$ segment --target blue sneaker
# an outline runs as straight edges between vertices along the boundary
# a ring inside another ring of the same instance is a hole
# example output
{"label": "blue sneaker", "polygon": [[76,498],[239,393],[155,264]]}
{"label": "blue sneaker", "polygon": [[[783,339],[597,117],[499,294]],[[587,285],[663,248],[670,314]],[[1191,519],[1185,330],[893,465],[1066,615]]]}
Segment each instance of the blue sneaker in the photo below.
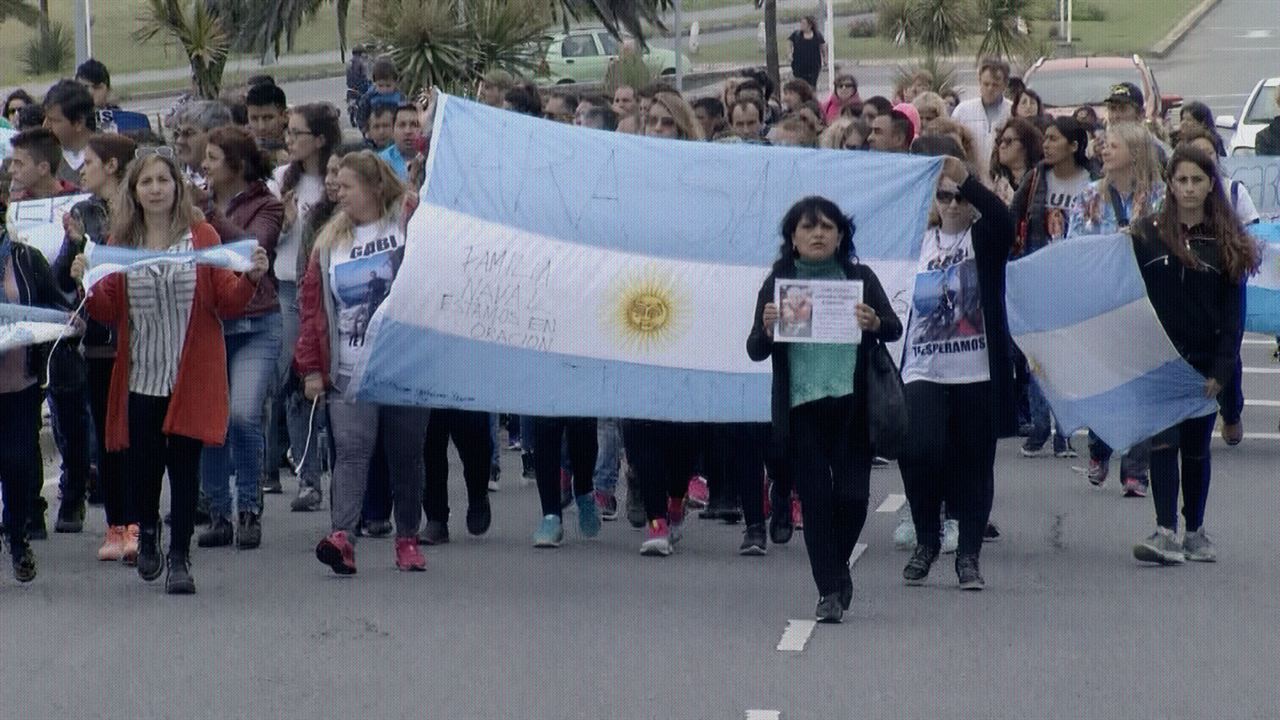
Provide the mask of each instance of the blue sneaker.
{"label": "blue sneaker", "polygon": [[601,529],[601,521],[593,492],[575,497],[578,510],[580,532],[584,537],[591,538],[596,537]]}
{"label": "blue sneaker", "polygon": [[533,537],[535,547],[542,548],[558,548],[563,541],[563,535],[562,519],[555,515],[545,515]]}

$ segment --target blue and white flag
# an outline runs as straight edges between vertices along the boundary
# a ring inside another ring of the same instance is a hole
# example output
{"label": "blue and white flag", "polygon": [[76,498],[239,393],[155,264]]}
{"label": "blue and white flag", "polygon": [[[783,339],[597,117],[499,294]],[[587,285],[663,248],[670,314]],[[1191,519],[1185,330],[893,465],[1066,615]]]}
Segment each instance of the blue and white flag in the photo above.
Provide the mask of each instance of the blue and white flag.
{"label": "blue and white flag", "polygon": [[825,195],[855,217],[857,254],[877,272],[889,295],[904,313],[910,300],[919,248],[941,160],[901,155],[675,141],[604,132],[550,122],[445,96],[438,105],[422,200],[411,221],[405,259],[389,295],[375,313],[355,375],[359,396],[375,402],[551,416],[625,417],[690,421],[765,421],[769,419],[770,365],[751,362],[744,351],[759,288],[779,250],[781,218],[795,202],[808,195]]}
{"label": "blue and white flag", "polygon": [[68,337],[80,334],[81,330],[71,325],[71,315],[64,311],[7,303],[0,303],[0,352],[20,347],[51,342],[63,337]]}
{"label": "blue and white flag", "polygon": [[12,151],[11,141],[18,133],[17,129],[9,128],[0,128],[0,162],[6,159],[11,155]]}
{"label": "blue and white flag", "polygon": [[1250,225],[1247,229],[1259,243],[1261,263],[1258,273],[1249,279],[1246,288],[1246,308],[1245,331],[1264,333],[1280,337],[1280,223]]}
{"label": "blue and white flag", "polygon": [[1088,427],[1116,450],[1124,450],[1188,418],[1204,416],[1217,410],[1216,400],[1204,396],[1206,378],[1181,358],[1161,325],[1149,299],[1128,234],[1082,238],[1052,245],[1007,266],[1007,308],[1011,336],[1025,355],[1034,378],[1048,400],[1064,434]]}
{"label": "blue and white flag", "polygon": [[8,207],[6,215],[6,226],[13,239],[38,249],[50,263],[54,262],[63,244],[65,233],[63,225],[63,217],[78,203],[91,197],[91,194],[83,193],[36,200],[27,200],[11,203]]}
{"label": "blue and white flag", "polygon": [[252,269],[252,252],[258,244],[255,238],[205,248],[186,251],[160,251],[104,245],[91,242],[86,243],[85,257],[87,264],[83,285],[87,292],[99,281],[111,274],[149,265],[190,263],[211,265],[233,271],[244,272]]}

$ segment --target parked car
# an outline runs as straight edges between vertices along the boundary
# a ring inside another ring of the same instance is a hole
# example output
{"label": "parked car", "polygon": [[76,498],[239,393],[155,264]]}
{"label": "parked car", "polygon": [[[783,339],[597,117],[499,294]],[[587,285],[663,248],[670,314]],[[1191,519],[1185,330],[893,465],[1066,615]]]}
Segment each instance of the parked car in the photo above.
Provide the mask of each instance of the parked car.
{"label": "parked car", "polygon": [[1253,155],[1257,134],[1273,120],[1280,112],[1275,103],[1276,89],[1280,84],[1280,76],[1261,80],[1257,83],[1244,104],[1239,117],[1227,116],[1219,116],[1215,122],[1218,127],[1227,130],[1234,130],[1234,134],[1228,146],[1228,155]]}
{"label": "parked car", "polygon": [[[573,29],[568,33],[559,33],[553,36],[547,46],[545,57],[536,76],[538,82],[544,84],[586,83],[602,83],[611,62],[620,54],[621,42],[602,27]],[[651,46],[641,52],[646,64],[654,76],[676,75],[676,55],[673,50]],[[683,57],[682,62],[686,72],[691,66],[690,59]]]}
{"label": "parked car", "polygon": [[1093,106],[1101,117],[1105,117],[1104,105],[1113,85],[1130,81],[1142,90],[1145,101],[1145,114],[1148,122],[1163,123],[1171,110],[1182,104],[1182,97],[1171,95],[1162,95],[1152,70],[1140,55],[1128,57],[1119,56],[1111,57],[1041,58],[1022,77],[1026,84],[1041,96],[1046,112],[1052,115],[1068,115],[1080,106]]}

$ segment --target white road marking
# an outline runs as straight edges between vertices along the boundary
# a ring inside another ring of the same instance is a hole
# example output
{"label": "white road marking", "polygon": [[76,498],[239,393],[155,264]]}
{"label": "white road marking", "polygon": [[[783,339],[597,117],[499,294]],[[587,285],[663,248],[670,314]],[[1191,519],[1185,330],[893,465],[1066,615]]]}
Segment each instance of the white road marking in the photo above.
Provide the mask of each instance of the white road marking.
{"label": "white road marking", "polygon": [[1248,31],[1244,34],[1235,36],[1240,39],[1261,39],[1270,38],[1273,34],[1272,30],[1264,29],[1253,29]]}
{"label": "white road marking", "polygon": [[899,494],[889,494],[877,509],[876,512],[881,513],[895,513],[906,503],[906,499],[905,495]]}
{"label": "white road marking", "polygon": [[[1243,439],[1262,440],[1280,440],[1280,433],[1256,433],[1246,432]],[[1214,438],[1219,440],[1221,438]]]}
{"label": "white road marking", "polygon": [[814,620],[789,619],[788,624],[777,646],[777,651],[790,652],[801,652],[817,624]]}
{"label": "white road marking", "polygon": [[868,545],[863,543],[856,543],[848,561],[848,566],[852,568],[861,555],[867,550]]}
{"label": "white road marking", "polygon": [[1280,407],[1280,401],[1272,400],[1260,400],[1246,399],[1244,404],[1248,407]]}
{"label": "white road marking", "polygon": [[746,720],[780,720],[781,716],[780,712],[776,710],[762,710],[754,709],[746,711]]}
{"label": "white road marking", "polygon": [[1273,346],[1277,343],[1274,338],[1244,338],[1241,344],[1248,345]]}
{"label": "white road marking", "polygon": [[1280,367],[1260,368],[1262,367],[1243,367],[1243,374],[1280,374]]}

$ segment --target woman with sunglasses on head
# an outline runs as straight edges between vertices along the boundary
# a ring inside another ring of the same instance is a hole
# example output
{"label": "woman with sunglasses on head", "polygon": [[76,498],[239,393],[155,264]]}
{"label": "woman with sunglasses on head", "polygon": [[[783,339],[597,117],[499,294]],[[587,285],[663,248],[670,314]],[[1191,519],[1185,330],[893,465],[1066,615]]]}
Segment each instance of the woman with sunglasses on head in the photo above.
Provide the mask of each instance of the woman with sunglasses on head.
{"label": "woman with sunglasses on head", "polygon": [[[1205,377],[1205,397],[1216,397],[1231,379],[1240,350],[1243,285],[1259,264],[1258,247],[1245,231],[1228,202],[1213,156],[1185,144],[1175,149],[1169,165],[1169,182],[1162,208],[1132,226],[1133,248],[1152,304],[1163,328],[1182,357]],[[1157,521],[1156,531],[1132,549],[1138,561],[1168,565],[1191,561],[1213,562],[1217,554],[1203,527],[1210,472],[1210,444],[1217,413],[1184,420],[1153,438],[1150,458],[1151,486]],[[1177,506],[1180,485],[1183,498],[1184,538],[1177,540]]]}
{"label": "woman with sunglasses on head", "polygon": [[[228,378],[222,320],[241,315],[270,266],[266,250],[259,245],[253,250],[251,271],[241,274],[199,263],[159,264],[111,274],[90,287],[87,308],[94,320],[115,326],[116,358],[112,373],[106,422],[107,450],[124,451],[132,482],[128,485],[140,525],[137,571],[145,581],[157,579],[166,561],[161,553],[159,508],[163,477],[169,477],[172,517],[166,592],[185,595],[196,591],[188,557],[199,487],[198,466],[203,445],[218,446],[225,442],[229,417]],[[142,151],[128,169],[112,212],[109,244],[157,252],[189,251],[217,246],[221,241],[211,225],[200,220],[181,170],[171,155]],[[82,254],[72,263],[71,276],[82,281],[87,265]]]}
{"label": "woman with sunglasses on head", "polygon": [[[263,476],[263,424],[264,398],[268,398],[280,350],[281,316],[273,277],[269,269],[243,314],[223,320],[230,393],[230,420],[226,443],[204,449],[201,462],[202,489],[209,502],[210,525],[198,538],[199,547],[223,547],[235,540],[239,549],[254,549],[260,546],[262,506],[260,486]],[[251,237],[273,260],[283,217],[283,207],[266,185],[271,170],[270,157],[260,149],[251,134],[237,126],[218,127],[209,133],[202,170],[207,183],[207,194],[195,188],[196,196],[202,196],[201,208],[224,244]],[[232,524],[232,497],[228,486],[234,473],[236,488],[236,524]]]}
{"label": "woman with sunglasses on head", "polygon": [[[110,561],[124,560],[130,564],[137,560],[139,528],[135,510],[130,503],[124,480],[123,453],[106,449],[106,421],[111,377],[116,355],[116,342],[112,326],[89,319],[82,343],[87,369],[87,381],[92,418],[96,433],[97,481],[103,500],[107,524],[106,537],[97,554],[99,560]],[[116,198],[128,166],[135,156],[137,145],[132,139],[118,134],[94,134],[88,141],[80,173],[82,189],[91,193],[91,197],[77,204],[64,217],[65,238],[63,246],[52,267],[60,289],[71,300],[79,302],[79,283],[70,275],[70,267],[76,256],[84,252],[86,241],[105,244],[110,226],[110,204]]]}
{"label": "woman with sunglasses on head", "polygon": [[940,513],[944,499],[949,513],[957,516],[959,533],[955,564],[961,590],[981,590],[984,586],[978,558],[992,507],[996,442],[999,438],[1012,436],[1016,429],[1011,343],[1005,314],[1004,273],[1015,232],[1007,208],[965,165],[961,148],[951,137],[926,136],[913,143],[912,153],[945,157],[922,248],[911,312],[907,327],[902,370],[910,426],[899,464],[916,532],[917,546],[902,574],[908,585],[922,584],[941,550]]}
{"label": "woman with sunglasses on head", "polygon": [[1043,158],[1043,134],[1029,120],[1014,117],[1008,120],[997,134],[989,165],[990,186],[1004,203],[1010,204],[1029,170],[1035,167]]}

